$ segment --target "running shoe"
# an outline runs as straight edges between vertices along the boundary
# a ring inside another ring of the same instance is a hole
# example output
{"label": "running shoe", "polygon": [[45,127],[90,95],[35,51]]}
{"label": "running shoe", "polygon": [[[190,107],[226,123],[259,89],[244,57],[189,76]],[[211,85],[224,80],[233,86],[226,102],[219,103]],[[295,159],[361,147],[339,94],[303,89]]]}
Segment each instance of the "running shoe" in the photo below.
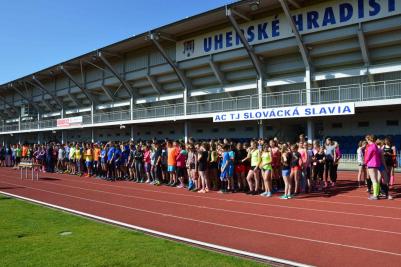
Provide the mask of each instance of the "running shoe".
{"label": "running shoe", "polygon": [[266,197],[272,197],[272,193],[271,192],[267,192]]}
{"label": "running shoe", "polygon": [[259,195],[261,196],[267,196],[268,192],[264,192]]}
{"label": "running shoe", "polygon": [[181,184],[176,187],[178,188],[183,188],[185,186]]}
{"label": "running shoe", "polygon": [[286,195],[282,195],[282,196],[278,198],[282,199],[288,199],[288,196]]}
{"label": "running shoe", "polygon": [[370,200],[378,200],[380,199],[376,196],[373,195],[368,198]]}
{"label": "running shoe", "polygon": [[206,191],[202,189],[197,192],[199,193],[206,193]]}
{"label": "running shoe", "polygon": [[393,197],[389,195],[387,198],[389,200],[393,200]]}
{"label": "running shoe", "polygon": [[288,199],[292,199],[293,197],[294,196],[295,196],[295,194],[293,195],[288,195],[287,197]]}

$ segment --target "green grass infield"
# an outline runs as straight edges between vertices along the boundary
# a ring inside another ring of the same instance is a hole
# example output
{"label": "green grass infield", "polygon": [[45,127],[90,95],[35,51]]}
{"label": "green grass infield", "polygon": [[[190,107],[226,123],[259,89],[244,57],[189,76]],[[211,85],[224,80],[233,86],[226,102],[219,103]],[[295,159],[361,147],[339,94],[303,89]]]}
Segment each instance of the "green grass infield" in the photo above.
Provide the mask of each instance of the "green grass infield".
{"label": "green grass infield", "polygon": [[250,266],[262,266],[259,263],[190,246],[167,240],[146,235],[142,233],[95,221],[53,209],[0,195],[0,266],[119,266]]}

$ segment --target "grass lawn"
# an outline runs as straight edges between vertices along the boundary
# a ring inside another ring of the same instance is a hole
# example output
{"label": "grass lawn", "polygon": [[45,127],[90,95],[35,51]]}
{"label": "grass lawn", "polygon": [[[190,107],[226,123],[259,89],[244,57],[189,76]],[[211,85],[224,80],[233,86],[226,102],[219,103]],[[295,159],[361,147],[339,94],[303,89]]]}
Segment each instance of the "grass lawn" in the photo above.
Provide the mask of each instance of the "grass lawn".
{"label": "grass lawn", "polygon": [[[66,213],[0,195],[0,266],[145,266],[261,266],[258,263],[197,248],[145,235],[145,234],[101,223]],[[72,232],[68,235],[59,235],[63,232]]]}

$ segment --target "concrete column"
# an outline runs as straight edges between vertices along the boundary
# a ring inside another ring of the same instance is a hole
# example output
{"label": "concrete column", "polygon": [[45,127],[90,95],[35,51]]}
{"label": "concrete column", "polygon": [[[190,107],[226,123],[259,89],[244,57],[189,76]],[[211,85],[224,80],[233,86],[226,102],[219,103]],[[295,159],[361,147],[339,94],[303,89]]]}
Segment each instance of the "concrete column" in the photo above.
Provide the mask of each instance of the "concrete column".
{"label": "concrete column", "polygon": [[[305,72],[306,93],[306,104],[308,105],[312,105],[312,98],[311,91],[312,83],[311,72],[309,68],[307,68]],[[307,118],[307,131],[306,135],[310,141],[314,139],[314,129],[313,122],[311,118]]]}
{"label": "concrete column", "polygon": [[91,107],[91,123],[93,126],[94,120],[94,106],[92,102]]}
{"label": "concrete column", "polygon": [[[263,78],[261,77],[259,77],[257,81],[258,100],[258,109],[263,109]],[[264,138],[263,122],[264,121],[260,120],[258,122],[258,134],[259,138]]]}
{"label": "concrete column", "polygon": [[258,99],[258,108],[261,109],[263,108],[263,78],[259,77],[257,81],[257,85]]}
{"label": "concrete column", "polygon": [[188,142],[189,134],[189,122],[190,121],[186,120],[184,122],[184,140],[186,144]]}
{"label": "concrete column", "polygon": [[188,94],[188,90],[189,89],[185,88],[183,94],[183,108],[184,116],[188,115],[187,114],[187,110]]}
{"label": "concrete column", "polygon": [[94,140],[94,130],[95,129],[91,128],[91,141],[93,144]]}
{"label": "concrete column", "polygon": [[130,130],[131,134],[130,132],[131,137],[131,141],[135,140],[134,139],[134,126],[132,125],[130,126]]}
{"label": "concrete column", "polygon": [[263,120],[259,120],[257,121],[258,123],[258,137],[260,138],[264,138],[264,131],[263,124]]}
{"label": "concrete column", "polygon": [[314,138],[314,125],[312,120],[310,119],[308,119],[307,122],[307,134],[308,140],[313,140]]}
{"label": "concrete column", "polygon": [[133,111],[134,101],[133,97],[131,97],[130,102],[130,120],[132,121],[134,119],[133,116]]}
{"label": "concrete column", "polygon": [[65,131],[61,130],[61,143],[64,144],[64,132]]}

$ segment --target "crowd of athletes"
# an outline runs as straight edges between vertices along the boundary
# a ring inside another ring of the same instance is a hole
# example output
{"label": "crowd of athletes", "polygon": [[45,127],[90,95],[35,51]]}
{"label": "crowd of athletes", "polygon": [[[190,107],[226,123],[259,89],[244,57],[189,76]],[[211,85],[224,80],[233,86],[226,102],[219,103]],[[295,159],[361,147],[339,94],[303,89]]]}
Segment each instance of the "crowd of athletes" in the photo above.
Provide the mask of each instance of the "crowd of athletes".
{"label": "crowd of athletes", "polygon": [[[122,180],[183,188],[200,193],[206,193],[211,190],[225,193],[238,192],[269,197],[278,192],[281,199],[290,199],[298,194],[323,191],[335,186],[337,179],[337,169],[342,156],[338,143],[328,137],[324,142],[307,140],[301,135],[296,143],[282,142],[276,138],[267,140],[261,139],[248,142],[235,142],[227,139],[198,142],[190,138],[188,142],[165,140],[96,143],[72,142],[66,144],[50,143],[41,145],[33,144],[0,146],[0,167],[17,167],[22,160],[40,164],[40,171],[51,173],[55,172],[88,177],[94,177],[110,181]],[[393,199],[388,191],[394,180],[394,169],[396,165],[395,148],[391,143],[390,139],[378,140],[372,135],[368,135],[360,143],[357,151],[359,168],[358,179],[359,186],[366,186],[369,193],[369,199],[375,200],[381,198]]]}

